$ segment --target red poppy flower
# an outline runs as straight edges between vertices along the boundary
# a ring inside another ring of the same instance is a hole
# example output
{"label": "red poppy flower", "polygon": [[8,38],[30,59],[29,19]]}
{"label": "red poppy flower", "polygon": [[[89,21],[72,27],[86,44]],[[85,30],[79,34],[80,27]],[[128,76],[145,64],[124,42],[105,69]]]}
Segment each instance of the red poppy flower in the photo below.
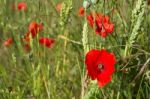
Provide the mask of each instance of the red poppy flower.
{"label": "red poppy flower", "polygon": [[31,33],[33,38],[34,37],[35,37],[38,31],[38,23],[34,22],[31,22],[29,26],[29,30]]}
{"label": "red poppy flower", "polygon": [[111,76],[115,70],[114,66],[116,62],[116,61],[115,57],[113,53],[110,53],[103,49],[101,50],[96,50],[94,49],[90,51],[86,54],[86,58],[85,62],[88,73],[88,74],[91,78],[93,80],[97,80],[98,82],[99,87],[103,87],[104,86],[111,81]]}
{"label": "red poppy flower", "polygon": [[59,13],[61,11],[62,7],[62,3],[58,3],[56,6],[56,9]]}
{"label": "red poppy flower", "polygon": [[35,35],[36,36],[39,31],[43,29],[44,25],[43,27],[43,23],[38,24],[37,22],[31,22],[29,26],[29,31],[34,39]]}
{"label": "red poppy flower", "polygon": [[12,38],[8,38],[3,44],[4,46],[8,46],[12,44],[13,43],[13,39]]}
{"label": "red poppy flower", "polygon": [[27,8],[27,4],[25,2],[21,2],[19,3],[18,4],[18,9],[19,11],[24,10],[28,9]]}
{"label": "red poppy flower", "polygon": [[94,24],[94,19],[92,13],[90,13],[87,17],[87,19],[91,27],[93,28]]}
{"label": "red poppy flower", "polygon": [[30,42],[30,32],[27,32],[22,39],[23,42]]}
{"label": "red poppy flower", "polygon": [[114,30],[114,24],[111,23],[108,16],[102,15],[104,14],[97,13],[95,17],[95,21],[94,18],[94,17],[93,13],[90,13],[87,17],[87,19],[89,23],[92,28],[94,27],[94,22],[95,24],[95,30],[96,34],[99,34],[100,36],[105,38],[108,34],[111,34]]}
{"label": "red poppy flower", "polygon": [[39,40],[39,43],[46,46],[47,48],[51,48],[53,43],[55,42],[55,40],[50,38],[41,37]]}
{"label": "red poppy flower", "polygon": [[84,8],[85,7],[80,7],[78,12],[78,16],[83,16],[85,11]]}

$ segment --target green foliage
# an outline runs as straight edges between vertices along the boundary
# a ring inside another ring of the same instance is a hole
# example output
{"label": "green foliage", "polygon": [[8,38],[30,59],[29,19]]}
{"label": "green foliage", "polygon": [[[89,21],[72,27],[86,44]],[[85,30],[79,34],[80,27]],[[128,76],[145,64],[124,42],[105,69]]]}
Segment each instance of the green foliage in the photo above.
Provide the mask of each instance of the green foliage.
{"label": "green foliage", "polygon": [[85,93],[84,99],[94,99],[92,98],[97,99],[99,99],[95,96],[97,95],[100,96],[100,92],[99,87],[98,87],[96,82],[95,81],[91,81],[90,86],[89,84],[89,89],[86,94]]}
{"label": "green foliage", "polygon": [[131,26],[132,26],[131,29],[132,29],[131,34],[129,38],[128,44],[130,45],[128,46],[133,46],[131,45],[135,42],[138,35],[138,30],[140,30],[142,23],[144,19],[145,8],[146,6],[146,1],[144,0],[138,0],[136,4],[136,7],[133,9],[132,14],[131,23],[132,21]]}
{"label": "green foliage", "polygon": [[[13,3],[17,4],[22,1],[22,0],[0,0],[1,9],[0,10],[0,99],[80,99],[82,94],[84,99],[149,99],[150,95],[150,91],[149,62],[146,69],[138,77],[137,75],[150,57],[150,37],[149,33],[150,25],[150,6],[146,5],[146,0],[97,0],[91,0],[94,4],[87,9],[86,9],[84,17],[80,17],[77,15],[79,7],[83,6],[83,0],[23,0],[27,3],[28,7],[27,11],[23,11],[13,10],[12,7]],[[102,88],[99,88],[96,82],[94,82],[87,76],[85,64],[84,62],[86,53],[92,48],[99,49],[104,48],[115,54],[117,62],[115,72],[110,83]],[[115,27],[114,32],[105,38],[105,39],[96,34],[94,29],[89,26],[86,16],[92,11],[105,14],[109,16],[111,21]],[[44,23],[44,30],[39,32],[37,37],[31,40],[30,44],[31,48],[31,52],[24,52],[24,44],[21,40],[28,31],[29,24],[34,21]],[[39,37],[48,37],[56,39],[53,47],[49,49],[39,44],[38,41]],[[14,41],[13,44],[7,47],[3,44],[6,39],[11,37]],[[56,8],[57,2],[62,3],[62,8],[60,12],[57,12]],[[137,80],[133,78],[137,76]]]}
{"label": "green foliage", "polygon": [[62,2],[62,6],[60,16],[60,24],[62,27],[66,27],[64,26],[68,23],[70,12],[72,9],[72,0],[69,0],[67,1],[63,3]]}

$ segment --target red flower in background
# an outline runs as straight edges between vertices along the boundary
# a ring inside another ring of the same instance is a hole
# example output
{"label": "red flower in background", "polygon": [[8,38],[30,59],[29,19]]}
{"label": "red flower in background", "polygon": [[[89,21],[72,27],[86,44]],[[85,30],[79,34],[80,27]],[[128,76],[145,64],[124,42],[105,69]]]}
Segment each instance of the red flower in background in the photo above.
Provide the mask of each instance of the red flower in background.
{"label": "red flower in background", "polygon": [[110,53],[103,49],[101,50],[96,50],[94,49],[90,51],[86,54],[86,58],[85,62],[88,73],[89,77],[90,76],[92,80],[97,80],[98,82],[99,87],[103,87],[104,86],[111,81],[111,77],[113,73],[115,70],[114,66],[116,62],[116,61],[115,57],[113,53]]}
{"label": "red flower in background", "polygon": [[36,36],[39,31],[43,29],[43,27],[44,27],[42,23],[38,24],[37,22],[31,22],[28,29],[29,29],[29,31],[34,39],[35,35]]}
{"label": "red flower in background", "polygon": [[18,9],[19,11],[23,10],[27,10],[27,4],[25,2],[22,2],[18,3]]}
{"label": "red flower in background", "polygon": [[30,38],[29,35],[30,37],[30,32],[27,32],[24,36],[22,40],[24,42],[30,42]]}
{"label": "red flower in background", "polygon": [[3,44],[4,46],[8,46],[12,44],[13,43],[13,39],[12,38],[8,38]]}
{"label": "red flower in background", "polygon": [[[96,16],[94,16],[93,17],[93,13],[90,13],[87,17],[87,19],[91,27],[94,28],[94,22],[95,24],[95,31],[97,35],[98,33],[101,37],[105,38],[108,34],[111,34],[114,30],[114,24],[111,23],[108,16],[102,15],[104,14],[97,13]],[[94,17],[95,17],[95,19],[94,21]]]}
{"label": "red flower in background", "polygon": [[39,29],[38,28],[38,23],[35,22],[31,22],[29,26],[29,31],[32,35],[33,39],[35,37]]}
{"label": "red flower in background", "polygon": [[39,43],[46,46],[47,48],[51,48],[53,44],[55,41],[54,39],[50,38],[41,37],[39,40]]}
{"label": "red flower in background", "polygon": [[39,23],[33,22],[30,23],[28,28],[29,32],[26,33],[22,39],[23,42],[28,43],[30,42],[30,35],[32,38],[36,37],[37,33],[42,30],[43,30],[44,26],[43,27],[43,23],[37,24]]}
{"label": "red flower in background", "polygon": [[78,16],[84,16],[84,11],[85,13],[84,7],[80,7],[78,12]]}
{"label": "red flower in background", "polygon": [[61,11],[62,7],[62,3],[58,3],[56,6],[56,9],[59,13]]}
{"label": "red flower in background", "polygon": [[94,19],[92,13],[90,13],[87,17],[87,19],[89,23],[92,28],[94,27]]}

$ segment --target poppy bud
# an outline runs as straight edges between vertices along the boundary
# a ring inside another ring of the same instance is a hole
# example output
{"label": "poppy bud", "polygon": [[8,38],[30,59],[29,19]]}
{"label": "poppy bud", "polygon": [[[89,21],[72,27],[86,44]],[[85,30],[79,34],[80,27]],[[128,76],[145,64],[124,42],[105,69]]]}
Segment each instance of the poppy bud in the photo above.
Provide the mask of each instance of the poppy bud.
{"label": "poppy bud", "polygon": [[27,4],[24,2],[20,2],[18,5],[18,9],[19,11],[23,10],[27,10]]}
{"label": "poppy bud", "polygon": [[3,46],[8,46],[12,44],[13,43],[13,39],[12,38],[8,38],[3,44],[5,45]]}

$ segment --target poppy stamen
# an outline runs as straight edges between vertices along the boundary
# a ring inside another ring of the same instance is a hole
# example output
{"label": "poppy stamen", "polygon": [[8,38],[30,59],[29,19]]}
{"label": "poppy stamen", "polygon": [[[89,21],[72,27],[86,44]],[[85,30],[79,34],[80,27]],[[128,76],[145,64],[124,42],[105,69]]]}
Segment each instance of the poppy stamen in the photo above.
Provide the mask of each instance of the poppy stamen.
{"label": "poppy stamen", "polygon": [[98,69],[102,70],[104,67],[104,65],[102,64],[98,64]]}

